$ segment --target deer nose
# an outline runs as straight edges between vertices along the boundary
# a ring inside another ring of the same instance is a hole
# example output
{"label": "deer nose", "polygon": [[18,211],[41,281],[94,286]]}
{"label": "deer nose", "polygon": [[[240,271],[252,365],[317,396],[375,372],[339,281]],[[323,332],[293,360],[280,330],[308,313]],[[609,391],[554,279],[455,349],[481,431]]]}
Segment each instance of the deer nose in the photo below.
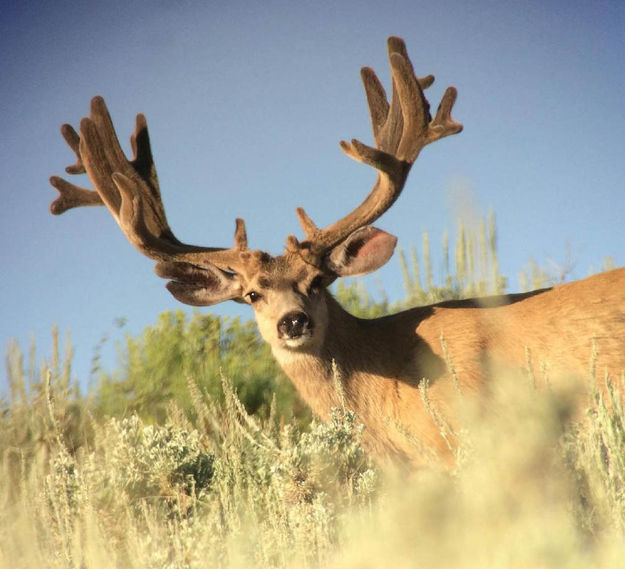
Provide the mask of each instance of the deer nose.
{"label": "deer nose", "polygon": [[307,314],[300,312],[290,312],[283,317],[279,322],[277,327],[280,336],[283,337],[285,336],[289,338],[299,338],[310,328],[310,320]]}

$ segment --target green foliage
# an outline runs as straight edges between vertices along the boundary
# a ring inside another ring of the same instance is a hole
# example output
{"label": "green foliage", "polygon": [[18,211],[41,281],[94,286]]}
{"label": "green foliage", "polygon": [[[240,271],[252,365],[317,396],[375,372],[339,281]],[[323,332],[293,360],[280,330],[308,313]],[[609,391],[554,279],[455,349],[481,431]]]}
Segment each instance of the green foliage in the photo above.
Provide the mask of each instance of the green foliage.
{"label": "green foliage", "polygon": [[340,280],[337,284],[334,292],[334,296],[345,310],[354,315],[361,318],[376,318],[388,314],[390,309],[388,301],[384,296],[381,301],[374,300],[361,280],[353,280]]}
{"label": "green foliage", "polygon": [[236,391],[249,412],[264,415],[268,414],[272,399],[275,394],[279,414],[288,420],[295,414],[303,420],[309,419],[309,413],[297,397],[291,384],[276,364],[267,345],[259,338],[254,323],[196,313],[190,319],[181,311],[163,313],[155,326],[146,328],[139,338],[127,337],[125,345],[120,351],[121,367],[111,375],[100,372],[97,393],[96,412],[103,415],[122,416],[137,414],[147,421],[162,424],[172,403],[189,412],[193,410],[187,386],[190,381],[195,382],[200,390],[216,400],[224,399],[221,388],[221,373],[234,378]]}

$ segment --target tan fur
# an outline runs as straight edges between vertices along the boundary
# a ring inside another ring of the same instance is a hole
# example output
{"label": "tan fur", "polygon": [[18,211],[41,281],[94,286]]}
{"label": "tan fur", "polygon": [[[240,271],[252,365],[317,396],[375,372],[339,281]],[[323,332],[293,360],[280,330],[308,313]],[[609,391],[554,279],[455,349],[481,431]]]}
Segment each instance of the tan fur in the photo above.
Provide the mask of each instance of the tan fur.
{"label": "tan fur", "polygon": [[[281,299],[290,303],[294,300],[276,290],[271,291],[272,297],[256,307],[256,316],[262,334],[272,347],[275,357],[317,415],[326,418],[331,408],[340,405],[332,369],[333,360],[339,371],[347,404],[365,425],[365,445],[380,459],[391,458],[416,466],[435,457],[450,462],[454,445],[453,435],[448,431],[446,441],[441,432],[442,422],[456,423],[454,405],[460,392],[465,396],[478,395],[497,375],[488,373],[492,369],[528,370],[528,363],[539,383],[546,372],[549,381],[556,382],[563,378],[589,378],[592,353],[596,350],[597,373],[609,372],[614,379],[625,370],[625,269],[618,269],[579,281],[538,292],[504,297],[451,302],[413,309],[394,315],[372,320],[358,319],[345,312],[328,293],[321,293],[315,299],[306,298],[305,309],[315,314],[318,337],[314,343],[301,350],[285,349],[274,335],[275,315],[291,309],[291,305],[281,307]],[[418,388],[426,378],[428,382],[429,411]],[[450,365],[456,371],[458,387],[450,371]],[[297,289],[297,283],[291,282],[287,289]],[[433,420],[433,414],[440,414],[440,421]]]}

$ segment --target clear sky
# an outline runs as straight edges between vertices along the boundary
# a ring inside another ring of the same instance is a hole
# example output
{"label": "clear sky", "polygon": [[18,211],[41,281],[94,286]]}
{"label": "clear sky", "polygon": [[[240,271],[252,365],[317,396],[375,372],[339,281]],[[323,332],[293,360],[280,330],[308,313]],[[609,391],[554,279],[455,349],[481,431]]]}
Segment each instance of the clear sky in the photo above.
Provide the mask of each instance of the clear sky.
{"label": "clear sky", "polygon": [[[0,163],[2,274],[0,285],[0,341],[4,347],[13,336],[25,348],[32,334],[40,348],[40,357],[49,353],[51,326],[71,332],[76,351],[74,376],[86,384],[95,344],[106,334],[138,333],[163,311],[180,307],[153,273],[152,264],[128,245],[104,208],[77,209],[55,218],[47,210],[56,193],[47,183],[50,174],[61,175],[74,158],[58,132],[63,121],[78,124],[94,94],[104,95],[122,140],[127,142],[137,111],[146,113],[169,222],[182,241],[204,245],[231,246],[235,216],[245,217],[251,246],[279,254],[287,234],[300,232],[293,209],[301,204],[319,225],[327,225],[358,204],[368,191],[376,175],[366,166],[352,162],[340,152],[337,141],[354,137],[371,142],[368,117],[358,73],[360,66],[371,65],[388,86],[385,39],[390,35],[403,36],[418,74],[435,73],[437,81],[427,94],[435,106],[447,85],[454,84],[460,92],[454,115],[466,127],[463,133],[436,143],[422,153],[399,202],[376,225],[396,234],[404,247],[419,243],[425,229],[435,242],[467,207],[478,217],[492,208],[497,215],[501,271],[511,277],[510,290],[517,289],[516,274],[531,258],[540,264],[563,263],[570,249],[575,278],[584,277],[608,255],[625,265],[625,112],[625,4],[621,1],[438,1],[194,2],[73,2],[68,1],[8,3],[0,14]],[[376,276],[394,300],[402,297],[400,266],[394,258]],[[222,315],[251,315],[248,309],[231,302],[212,309]],[[115,331],[114,320],[127,318],[125,331]],[[107,350],[107,363],[114,366],[114,349]]]}

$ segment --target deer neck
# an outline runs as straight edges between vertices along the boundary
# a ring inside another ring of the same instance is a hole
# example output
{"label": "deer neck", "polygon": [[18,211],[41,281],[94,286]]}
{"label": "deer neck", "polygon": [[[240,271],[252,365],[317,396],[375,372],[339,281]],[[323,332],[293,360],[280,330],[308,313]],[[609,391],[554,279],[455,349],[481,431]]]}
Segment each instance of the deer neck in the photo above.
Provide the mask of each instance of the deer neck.
{"label": "deer neck", "polygon": [[376,333],[375,320],[363,320],[350,314],[342,308],[332,295],[326,292],[327,316],[327,324],[325,338],[317,349],[309,351],[297,351],[274,348],[273,353],[278,363],[293,382],[301,395],[319,417],[327,417],[331,408],[341,406],[341,401],[337,386],[338,381],[348,394],[350,405],[357,412],[358,403],[349,394],[355,394],[359,391],[354,384],[365,376],[385,375],[385,369],[374,370],[365,363],[375,361],[384,367],[386,358],[375,358],[374,354],[384,350],[384,344],[389,341],[382,331]]}

